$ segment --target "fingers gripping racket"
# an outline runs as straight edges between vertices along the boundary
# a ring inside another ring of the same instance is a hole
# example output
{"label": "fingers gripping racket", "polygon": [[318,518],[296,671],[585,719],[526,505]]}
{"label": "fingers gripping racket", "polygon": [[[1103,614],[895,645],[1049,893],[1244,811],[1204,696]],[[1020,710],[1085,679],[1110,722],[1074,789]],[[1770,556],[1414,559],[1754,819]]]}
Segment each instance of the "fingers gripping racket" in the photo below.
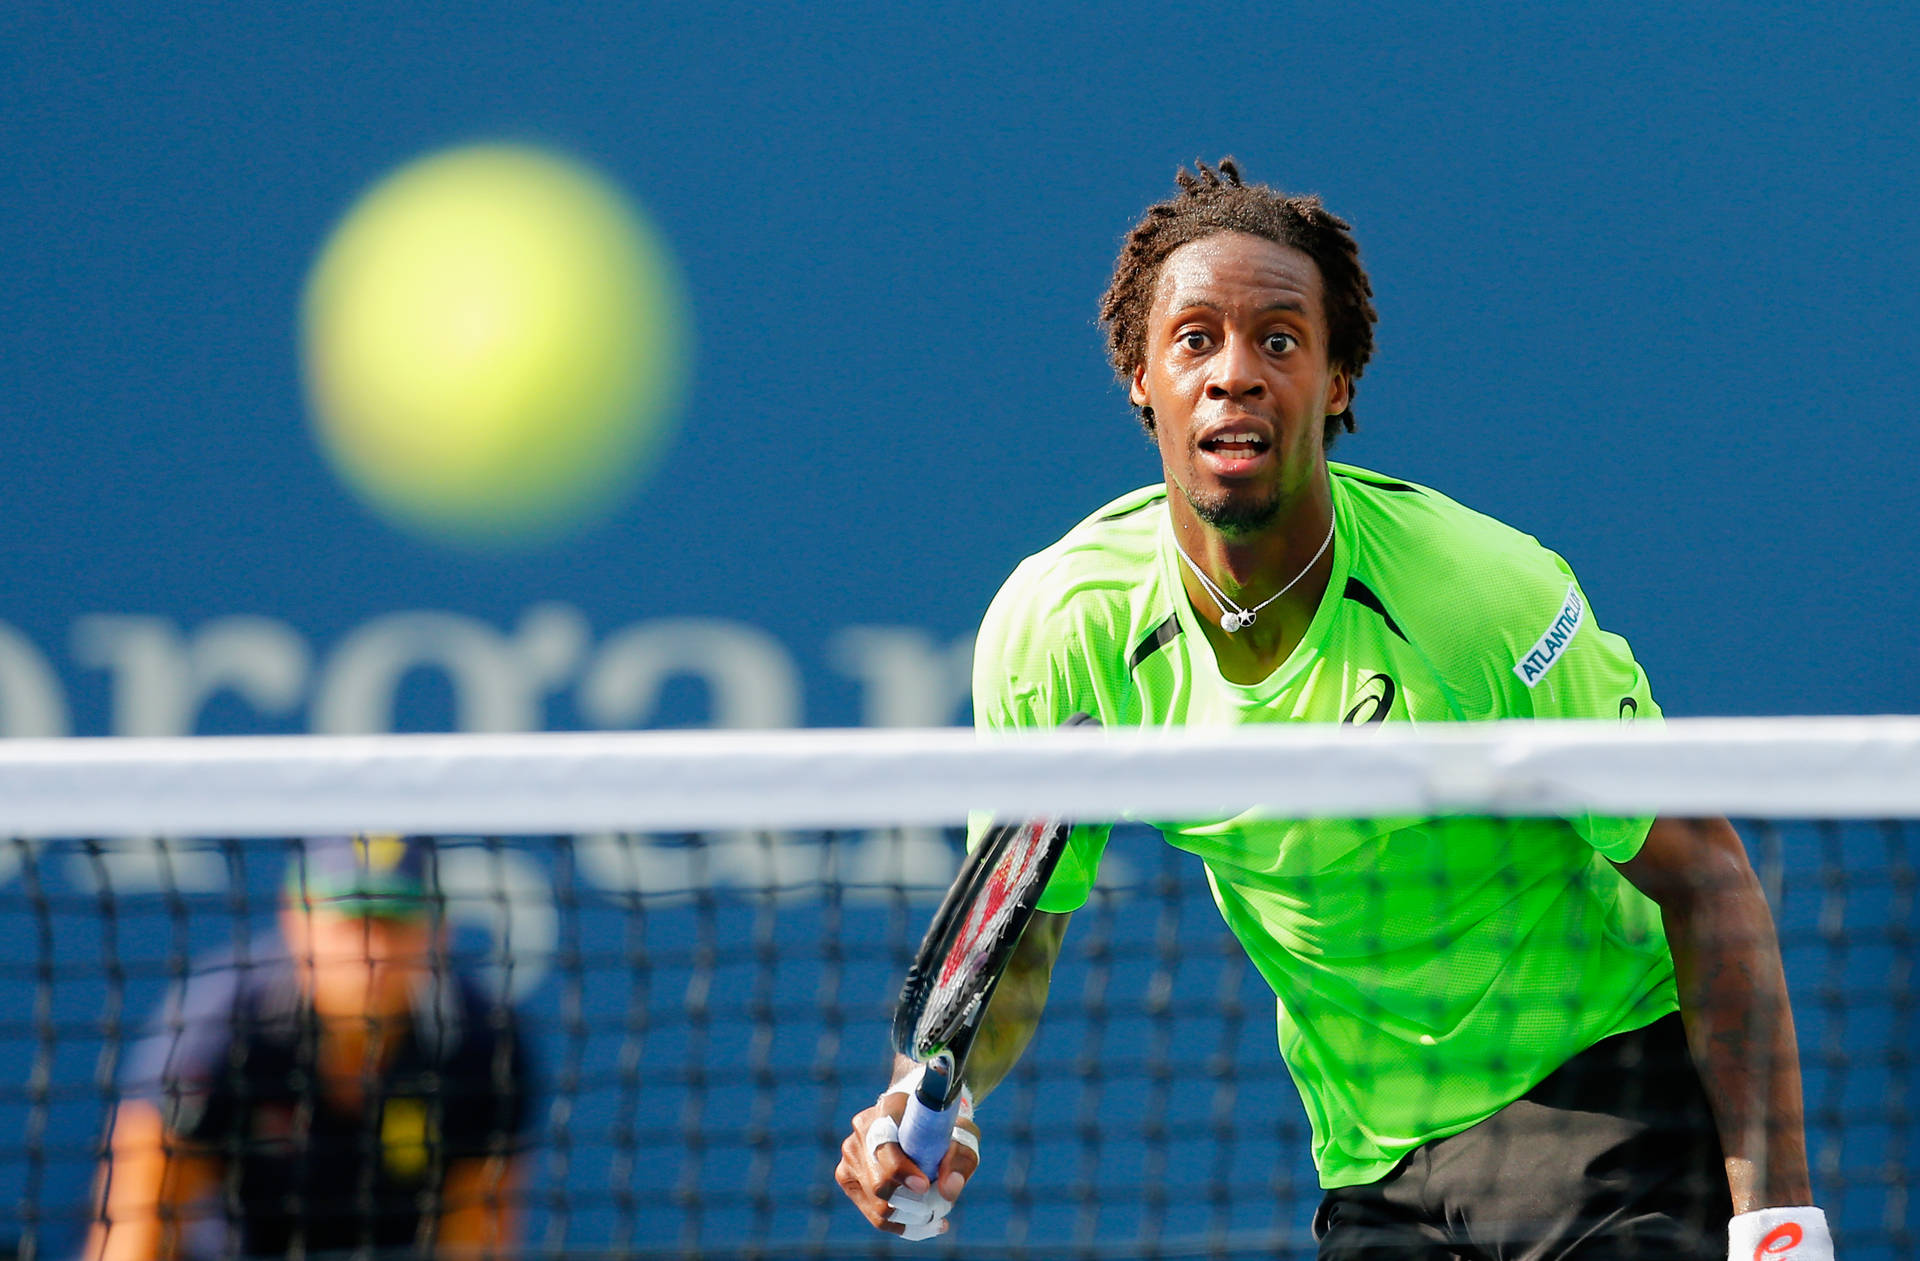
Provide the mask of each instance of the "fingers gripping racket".
{"label": "fingers gripping racket", "polygon": [[[904,983],[892,1025],[895,1050],[925,1066],[919,1085],[910,1093],[899,1130],[904,1152],[932,1179],[950,1143],[965,1062],[980,1021],[1064,849],[1072,825],[1056,818],[994,825],[965,861],[936,913]],[[1095,720],[1077,713],[1064,726],[1092,725]]]}

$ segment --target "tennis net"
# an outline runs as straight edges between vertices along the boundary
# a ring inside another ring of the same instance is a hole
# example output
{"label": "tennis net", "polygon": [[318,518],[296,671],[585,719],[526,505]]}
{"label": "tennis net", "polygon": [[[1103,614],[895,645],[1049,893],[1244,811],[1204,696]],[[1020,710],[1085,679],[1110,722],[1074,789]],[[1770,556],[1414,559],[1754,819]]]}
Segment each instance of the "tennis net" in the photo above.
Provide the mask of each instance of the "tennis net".
{"label": "tennis net", "polygon": [[[0,1248],[32,1259],[82,1254],[116,1104],[138,1088],[142,1048],[185,1027],[172,991],[267,959],[290,876],[302,881],[311,838],[351,832],[427,836],[436,965],[471,978],[481,1020],[521,1031],[532,1104],[490,1151],[519,1151],[517,1256],[884,1256],[906,1247],[868,1228],[830,1180],[846,1121],[884,1084],[890,1009],[914,946],[957,864],[968,809],[1117,822],[1093,895],[1073,921],[1039,1038],[983,1110],[985,1161],[944,1240],[918,1246],[927,1255],[1309,1257],[1317,1189],[1304,1110],[1275,1047],[1273,993],[1223,925],[1200,862],[1137,820],[1219,818],[1248,810],[1316,820],[1722,814],[1735,820],[1775,911],[1795,1002],[1815,1185],[1845,1257],[1881,1261],[1917,1254],[1914,982],[1920,719],[1677,721],[1662,728],[1503,723],[1408,731],[1277,727],[1233,733],[1061,733],[983,742],[962,730],[8,742],[0,747],[0,1216]],[[389,1161],[453,1126],[458,1104],[442,1101],[427,1130],[368,1127],[364,1159]],[[284,1119],[231,1125],[229,1142],[297,1142]],[[199,1235],[215,1255],[240,1245]]]}

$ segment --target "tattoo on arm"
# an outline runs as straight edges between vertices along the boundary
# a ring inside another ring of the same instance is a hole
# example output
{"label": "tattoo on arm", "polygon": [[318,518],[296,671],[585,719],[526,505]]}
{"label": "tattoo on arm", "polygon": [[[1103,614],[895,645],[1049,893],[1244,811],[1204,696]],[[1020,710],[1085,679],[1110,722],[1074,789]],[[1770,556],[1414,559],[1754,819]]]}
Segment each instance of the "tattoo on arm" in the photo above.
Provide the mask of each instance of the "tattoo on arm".
{"label": "tattoo on arm", "polygon": [[1659,904],[1673,956],[1681,1008],[1693,1054],[1720,1130],[1735,1211],[1811,1203],[1796,1041],[1772,915],[1737,834],[1724,820],[1664,820],[1657,821],[1642,854],[1620,867],[1631,883]]}

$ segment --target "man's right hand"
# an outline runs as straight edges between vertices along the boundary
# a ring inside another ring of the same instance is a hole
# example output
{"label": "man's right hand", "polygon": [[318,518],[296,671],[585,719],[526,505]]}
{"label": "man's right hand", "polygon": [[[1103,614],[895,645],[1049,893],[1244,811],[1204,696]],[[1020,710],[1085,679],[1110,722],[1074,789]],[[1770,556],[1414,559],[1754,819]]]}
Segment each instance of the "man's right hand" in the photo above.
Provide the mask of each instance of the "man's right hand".
{"label": "man's right hand", "polygon": [[[929,1173],[918,1168],[892,1138],[905,1111],[907,1083],[917,1066],[907,1057],[895,1057],[894,1083],[875,1105],[854,1116],[834,1177],[850,1200],[876,1228],[914,1240],[944,1234],[946,1212],[979,1165],[980,1130],[963,1108],[956,1135],[929,1186]],[[1013,1066],[1032,1037],[1046,1002],[1052,968],[1061,948],[1070,914],[1042,912],[1028,924],[973,1039],[963,1075],[968,1089],[984,1097]],[[878,1135],[872,1129],[877,1121],[883,1125]]]}
{"label": "man's right hand", "polygon": [[876,1228],[914,1240],[934,1237],[947,1229],[946,1215],[977,1168],[980,1130],[970,1117],[956,1121],[956,1135],[930,1185],[929,1176],[909,1159],[897,1140],[897,1129],[908,1098],[904,1090],[890,1090],[875,1104],[852,1117],[851,1132],[843,1142],[835,1178],[850,1200]]}

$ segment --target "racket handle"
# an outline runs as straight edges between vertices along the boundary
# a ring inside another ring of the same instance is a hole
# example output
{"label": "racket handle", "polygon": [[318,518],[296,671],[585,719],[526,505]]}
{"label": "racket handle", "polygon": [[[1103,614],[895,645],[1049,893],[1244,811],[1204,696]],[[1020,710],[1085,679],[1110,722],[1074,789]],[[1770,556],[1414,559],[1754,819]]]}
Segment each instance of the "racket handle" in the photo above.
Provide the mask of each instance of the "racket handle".
{"label": "racket handle", "polygon": [[935,1109],[922,1101],[917,1091],[908,1092],[906,1107],[900,1125],[900,1143],[906,1154],[932,1182],[937,1180],[940,1166],[952,1141],[952,1134],[957,1115],[957,1103],[944,1109]]}

